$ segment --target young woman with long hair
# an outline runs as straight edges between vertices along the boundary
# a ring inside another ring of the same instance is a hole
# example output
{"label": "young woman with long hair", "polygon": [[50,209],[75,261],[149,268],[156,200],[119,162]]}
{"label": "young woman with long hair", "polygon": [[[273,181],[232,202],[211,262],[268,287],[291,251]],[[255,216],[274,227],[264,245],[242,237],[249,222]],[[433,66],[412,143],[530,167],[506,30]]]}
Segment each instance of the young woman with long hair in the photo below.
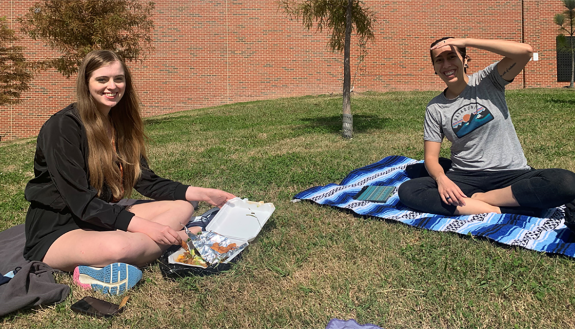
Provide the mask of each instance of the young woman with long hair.
{"label": "young woman with long hair", "polygon": [[[526,44],[507,41],[449,37],[437,40],[430,46],[430,54],[435,72],[446,85],[445,90],[429,102],[426,111],[424,127],[424,163],[429,176],[410,180],[401,185],[398,192],[401,202],[417,211],[447,215],[462,215],[492,212],[499,213],[513,213],[537,216],[542,215],[542,210],[568,203],[575,199],[575,173],[562,169],[551,169],[535,170],[528,165],[512,122],[505,98],[505,88],[523,69],[532,57],[532,47]],[[495,53],[502,56],[501,60],[469,76],[465,73],[469,59],[465,52],[467,46]],[[451,142],[451,169],[446,171],[439,163],[440,147],[445,137]]]}
{"label": "young woman with long hair", "polygon": [[[189,186],[159,177],[148,167],[143,124],[131,74],[124,62],[113,51],[99,50],[88,53],[79,69],[76,88],[77,101],[52,116],[43,126],[38,136],[34,165],[35,177],[26,185],[25,195],[30,204],[26,219],[26,243],[24,254],[26,259],[42,261],[54,268],[66,271],[78,270],[77,266],[103,267],[119,262],[140,266],[155,260],[170,246],[179,244],[188,237],[182,230],[194,211],[191,201],[204,201],[213,206],[222,206],[235,195],[220,190]],[[144,202],[128,199],[134,189],[157,202]]]}

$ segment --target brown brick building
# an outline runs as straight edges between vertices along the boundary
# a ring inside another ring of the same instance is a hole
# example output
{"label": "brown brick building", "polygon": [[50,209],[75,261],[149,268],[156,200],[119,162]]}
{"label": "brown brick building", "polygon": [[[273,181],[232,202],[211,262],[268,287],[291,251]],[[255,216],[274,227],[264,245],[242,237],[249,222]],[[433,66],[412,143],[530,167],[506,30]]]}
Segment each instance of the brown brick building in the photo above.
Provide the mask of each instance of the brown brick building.
{"label": "brown brick building", "polygon": [[[340,93],[342,88],[342,55],[327,50],[328,34],[305,30],[299,22],[289,20],[274,0],[155,0],[154,52],[141,64],[130,64],[143,105],[143,115],[147,116],[237,102],[312,94]],[[498,38],[529,43],[535,50],[538,60],[531,63],[509,88],[560,87],[566,84],[557,82],[557,64],[555,48],[556,27],[552,17],[563,10],[561,0],[478,0],[472,1],[450,0],[364,0],[365,4],[376,12],[375,42],[368,44],[368,56],[360,64],[352,49],[352,81],[355,91],[440,90],[444,85],[433,73],[428,51],[431,41],[443,36],[487,38]],[[14,106],[0,106],[0,137],[3,141],[36,135],[42,123],[52,114],[74,101],[74,78],[66,79],[53,70],[36,76],[29,91],[24,94],[23,102]],[[0,0],[0,16],[7,16],[10,29],[20,30],[16,18],[22,16],[37,0]],[[55,56],[44,44],[24,37],[17,43],[26,47],[26,56],[31,59]],[[470,74],[499,58],[485,52],[470,50]]]}

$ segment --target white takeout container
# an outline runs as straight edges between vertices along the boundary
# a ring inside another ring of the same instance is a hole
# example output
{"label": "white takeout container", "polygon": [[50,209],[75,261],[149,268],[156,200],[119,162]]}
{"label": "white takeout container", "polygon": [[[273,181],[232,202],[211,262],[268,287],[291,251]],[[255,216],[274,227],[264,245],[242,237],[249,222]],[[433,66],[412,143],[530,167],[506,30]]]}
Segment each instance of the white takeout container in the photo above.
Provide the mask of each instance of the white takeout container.
{"label": "white takeout container", "polygon": [[241,199],[237,197],[228,201],[216,214],[206,228],[207,233],[212,231],[228,238],[233,242],[241,244],[253,241],[265,224],[275,210],[273,203],[255,202],[245,199]]}
{"label": "white takeout container", "polygon": [[[237,246],[248,244],[255,239],[269,218],[275,210],[273,203],[255,202],[237,197],[230,200],[218,211],[214,217],[206,227],[205,232],[214,232],[229,239],[230,243],[236,243]],[[188,266],[201,267],[197,265],[192,265],[174,261],[178,256],[184,253],[184,249],[180,248],[178,251],[169,256],[168,262],[172,264],[180,264]],[[227,263],[237,256],[237,253],[222,262]],[[190,249],[195,248],[192,241],[187,242]]]}

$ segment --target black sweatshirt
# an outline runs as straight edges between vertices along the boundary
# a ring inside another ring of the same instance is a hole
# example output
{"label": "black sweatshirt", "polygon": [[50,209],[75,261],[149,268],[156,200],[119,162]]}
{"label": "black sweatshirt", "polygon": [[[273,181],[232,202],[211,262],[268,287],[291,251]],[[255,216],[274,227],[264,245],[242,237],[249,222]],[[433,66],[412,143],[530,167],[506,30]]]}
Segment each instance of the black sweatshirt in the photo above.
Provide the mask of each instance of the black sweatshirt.
{"label": "black sweatshirt", "polygon": [[[50,117],[42,127],[38,136],[34,164],[35,177],[26,185],[25,198],[31,202],[26,218],[26,245],[24,251],[24,258],[41,261],[54,241],[69,231],[80,228],[96,230],[126,230],[134,214],[128,211],[122,206],[111,204],[112,194],[105,185],[102,195],[98,197],[98,191],[90,185],[87,161],[89,152],[85,129],[74,103]],[[142,156],[141,163],[142,173],[134,188],[144,196],[157,200],[185,200],[185,194],[188,186],[157,176],[148,166],[146,161]]]}

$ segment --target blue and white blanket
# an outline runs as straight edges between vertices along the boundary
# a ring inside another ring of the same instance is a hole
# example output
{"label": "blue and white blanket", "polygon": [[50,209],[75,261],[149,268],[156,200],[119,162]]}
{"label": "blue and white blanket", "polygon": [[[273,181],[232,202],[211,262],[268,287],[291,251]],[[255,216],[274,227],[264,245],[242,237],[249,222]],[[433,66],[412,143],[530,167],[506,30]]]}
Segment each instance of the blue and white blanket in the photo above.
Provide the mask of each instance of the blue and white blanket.
{"label": "blue and white blanket", "polygon": [[[404,169],[409,165],[423,162],[400,156],[389,156],[373,164],[354,170],[347,175],[339,185],[335,184],[314,187],[294,195],[294,200],[309,200],[319,204],[332,206],[350,210],[360,215],[371,216],[393,220],[417,227],[436,231],[451,232],[488,238],[503,244],[522,247],[533,250],[566,255],[575,258],[575,236],[564,224],[564,207],[549,209],[543,218],[530,217],[522,215],[487,213],[475,215],[459,216],[447,216],[418,212],[411,210],[400,203],[396,188],[409,179]],[[357,201],[352,198],[366,185],[391,185],[396,187],[395,193],[384,203],[375,203],[368,201]]]}

